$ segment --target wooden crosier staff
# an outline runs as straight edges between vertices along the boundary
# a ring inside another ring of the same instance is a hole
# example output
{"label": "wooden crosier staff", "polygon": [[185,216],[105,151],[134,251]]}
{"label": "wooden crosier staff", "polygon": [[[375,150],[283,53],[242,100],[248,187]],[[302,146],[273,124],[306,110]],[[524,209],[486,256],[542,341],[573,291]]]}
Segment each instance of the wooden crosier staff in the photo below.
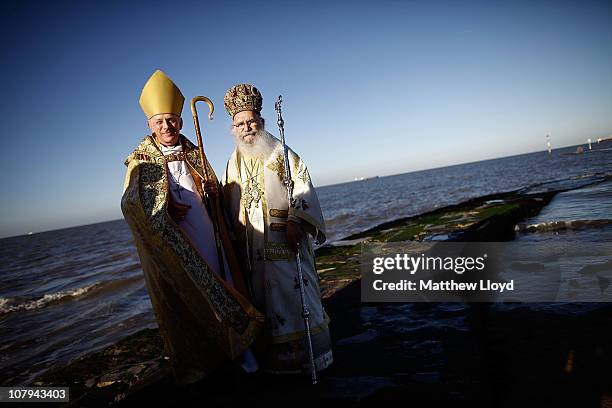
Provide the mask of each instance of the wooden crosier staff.
{"label": "wooden crosier staff", "polygon": [[[202,174],[206,182],[211,179],[206,165],[207,161],[204,152],[202,139],[197,111],[196,106],[196,102],[201,101],[205,102],[209,108],[209,120],[213,119],[214,106],[211,100],[204,96],[196,96],[191,101],[191,109],[198,142],[198,149],[202,167]],[[219,223],[221,220],[219,217],[218,195],[214,197],[214,203],[207,194],[206,197],[207,206],[211,212],[211,218],[213,226],[216,247],[220,271],[220,274],[227,282],[228,278],[225,273],[225,265],[220,235],[219,232]]]}
{"label": "wooden crosier staff", "polygon": [[[311,368],[311,374],[312,384],[317,384],[317,375],[312,344],[312,340],[309,320],[310,312],[305,299],[305,290],[301,265],[300,254],[300,242],[297,243],[296,259],[296,263],[299,286],[301,304],[308,349]],[[277,123],[279,128],[284,155],[284,172],[283,183],[287,189],[289,208],[294,207],[295,203],[293,196],[293,186],[288,158],[288,149],[285,142],[284,129],[284,122],[281,110],[282,97],[280,94],[275,104],[275,109],[278,115]]]}

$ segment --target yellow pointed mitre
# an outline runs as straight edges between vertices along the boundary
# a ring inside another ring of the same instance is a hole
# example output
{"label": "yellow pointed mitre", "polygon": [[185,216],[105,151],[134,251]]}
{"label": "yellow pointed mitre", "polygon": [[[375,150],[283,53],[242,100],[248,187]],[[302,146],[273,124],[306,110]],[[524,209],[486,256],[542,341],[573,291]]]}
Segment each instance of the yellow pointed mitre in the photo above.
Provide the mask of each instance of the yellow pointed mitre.
{"label": "yellow pointed mitre", "polygon": [[139,101],[141,107],[148,119],[157,114],[171,113],[176,115],[181,116],[184,101],[184,97],[179,89],[169,77],[165,73],[160,70],[156,70],[146,83],[142,90]]}

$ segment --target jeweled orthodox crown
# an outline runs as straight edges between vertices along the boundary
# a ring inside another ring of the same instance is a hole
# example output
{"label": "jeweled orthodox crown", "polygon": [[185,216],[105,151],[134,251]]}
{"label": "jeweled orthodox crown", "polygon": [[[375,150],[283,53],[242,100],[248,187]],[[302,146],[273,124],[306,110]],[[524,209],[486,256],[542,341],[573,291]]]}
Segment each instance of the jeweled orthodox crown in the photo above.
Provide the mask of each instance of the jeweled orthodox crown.
{"label": "jeweled orthodox crown", "polygon": [[237,84],[230,88],[226,93],[224,97],[224,106],[232,119],[238,112],[249,110],[261,112],[263,99],[258,89],[254,86],[250,84]]}

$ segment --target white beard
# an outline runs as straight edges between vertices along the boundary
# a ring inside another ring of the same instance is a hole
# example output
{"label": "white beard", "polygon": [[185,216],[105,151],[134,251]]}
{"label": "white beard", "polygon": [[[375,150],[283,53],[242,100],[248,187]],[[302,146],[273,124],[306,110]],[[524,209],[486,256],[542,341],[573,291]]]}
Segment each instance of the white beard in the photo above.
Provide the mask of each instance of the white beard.
{"label": "white beard", "polygon": [[236,141],[236,148],[243,156],[250,157],[256,157],[261,159],[265,162],[277,148],[279,144],[279,140],[265,130],[260,130],[255,133],[253,143],[245,143],[240,136],[234,132],[233,134]]}

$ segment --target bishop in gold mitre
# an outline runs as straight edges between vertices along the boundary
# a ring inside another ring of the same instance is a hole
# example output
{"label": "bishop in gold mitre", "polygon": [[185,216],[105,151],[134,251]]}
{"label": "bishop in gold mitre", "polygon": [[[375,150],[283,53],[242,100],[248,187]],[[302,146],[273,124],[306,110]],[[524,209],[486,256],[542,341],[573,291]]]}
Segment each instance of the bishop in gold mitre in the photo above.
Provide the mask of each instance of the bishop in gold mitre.
{"label": "bishop in gold mitre", "polygon": [[[172,369],[177,382],[183,384],[193,383],[212,373],[219,365],[233,361],[241,365],[247,371],[257,370],[257,363],[249,349],[264,319],[249,301],[244,279],[233,251],[225,222],[217,225],[221,243],[221,257],[217,250],[212,219],[204,199],[206,191],[216,192],[216,188],[206,189],[202,185],[215,186],[219,184],[213,170],[205,158],[200,157],[196,146],[180,133],[183,123],[181,116],[184,98],[179,88],[164,72],[157,69],[144,85],[139,100],[151,133],[145,137],[125,161],[127,168],[121,205],[124,216],[133,234],[151,300],[160,332],[164,339],[166,355],[170,357]],[[209,180],[204,179],[203,165],[208,167]]]}
{"label": "bishop in gold mitre", "polygon": [[178,87],[175,84],[165,73],[160,70],[156,70],[146,83],[142,90],[139,101],[141,107],[148,120],[154,116],[160,114],[171,114],[180,117],[181,115],[185,98]]}

